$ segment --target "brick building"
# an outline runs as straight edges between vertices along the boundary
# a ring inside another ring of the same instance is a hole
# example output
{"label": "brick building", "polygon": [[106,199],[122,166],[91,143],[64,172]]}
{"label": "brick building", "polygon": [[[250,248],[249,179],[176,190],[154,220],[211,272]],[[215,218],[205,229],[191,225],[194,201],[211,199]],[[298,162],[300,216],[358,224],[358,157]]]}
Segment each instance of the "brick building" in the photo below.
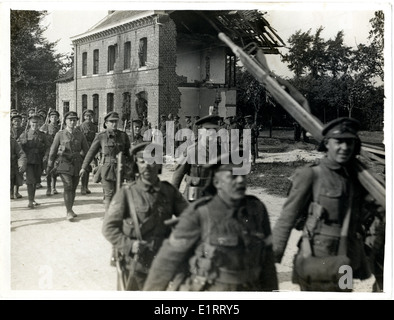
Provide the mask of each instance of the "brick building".
{"label": "brick building", "polygon": [[81,114],[87,107],[96,111],[96,121],[101,123],[104,114],[113,110],[122,114],[122,120],[141,117],[145,107],[149,122],[154,126],[158,125],[160,115],[177,114],[183,119],[184,115],[208,115],[209,106],[217,104],[220,116],[235,115],[236,109],[235,57],[229,49],[218,37],[218,28],[232,37],[233,41],[241,45],[253,41],[267,53],[278,54],[277,47],[283,45],[283,41],[278,37],[261,14],[256,11],[109,11],[106,17],[84,33],[71,38],[74,48],[74,64],[73,75],[67,74],[57,82],[57,107],[61,115],[68,110],[74,110]]}

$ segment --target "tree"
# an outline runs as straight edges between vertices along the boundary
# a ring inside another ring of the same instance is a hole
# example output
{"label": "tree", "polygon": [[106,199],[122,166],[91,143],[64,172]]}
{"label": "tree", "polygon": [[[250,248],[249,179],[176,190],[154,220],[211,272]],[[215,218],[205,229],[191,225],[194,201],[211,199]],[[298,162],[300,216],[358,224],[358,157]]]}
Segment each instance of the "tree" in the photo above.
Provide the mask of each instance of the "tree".
{"label": "tree", "polygon": [[61,61],[65,56],[61,54],[55,54],[55,48],[56,42],[50,42],[45,39],[43,34],[46,29],[40,25],[40,22],[47,13],[43,11],[11,10],[11,18],[10,22],[11,32],[11,95],[12,107],[21,112],[30,107],[37,107],[37,109],[45,109],[54,108],[56,104],[56,86],[55,81],[66,65]]}
{"label": "tree", "polygon": [[[384,17],[383,12],[377,11],[371,21],[372,28],[369,34],[370,45],[359,44],[355,50],[345,45],[343,31],[339,31],[333,39],[325,40],[321,38],[322,27],[318,28],[313,36],[310,29],[306,32],[298,31],[289,38],[289,52],[282,57],[282,61],[287,62],[295,75],[290,81],[302,93],[307,96],[312,112],[321,119],[324,123],[340,116],[356,116],[366,128],[376,128],[376,124],[382,119],[383,101],[382,89],[379,84],[383,82],[383,50],[384,40],[383,35]],[[379,104],[370,98],[379,98]],[[376,111],[371,113],[369,109],[373,109]]]}

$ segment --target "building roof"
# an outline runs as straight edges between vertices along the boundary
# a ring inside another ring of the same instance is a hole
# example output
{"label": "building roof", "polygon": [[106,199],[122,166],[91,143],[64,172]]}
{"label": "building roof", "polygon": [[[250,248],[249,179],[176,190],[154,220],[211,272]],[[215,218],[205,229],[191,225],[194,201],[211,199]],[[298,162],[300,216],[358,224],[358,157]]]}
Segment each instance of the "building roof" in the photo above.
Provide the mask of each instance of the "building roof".
{"label": "building roof", "polygon": [[201,41],[205,43],[210,40],[217,42],[217,38],[218,32],[223,32],[228,36],[237,44],[243,46],[253,42],[266,53],[276,54],[279,53],[277,48],[284,46],[284,42],[264,17],[264,13],[257,10],[212,10],[208,11],[194,10],[181,10],[163,11],[151,10],[149,11],[109,11],[108,15],[84,33],[71,38],[72,42],[81,39],[130,23],[145,19],[149,17],[156,17],[170,16],[174,21],[177,28],[178,38],[190,41]]}
{"label": "building roof", "polygon": [[73,80],[74,78],[74,68],[70,68],[65,74],[58,78],[55,82],[68,82]]}

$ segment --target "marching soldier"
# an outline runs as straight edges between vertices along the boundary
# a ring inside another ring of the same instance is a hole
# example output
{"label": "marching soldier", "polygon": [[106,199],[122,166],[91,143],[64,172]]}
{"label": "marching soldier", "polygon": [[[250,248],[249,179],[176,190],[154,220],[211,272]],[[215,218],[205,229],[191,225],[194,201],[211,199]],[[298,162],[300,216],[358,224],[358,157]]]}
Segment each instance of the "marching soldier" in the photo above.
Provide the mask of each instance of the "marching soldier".
{"label": "marching soldier", "polygon": [[10,118],[12,118],[14,116],[19,114],[17,110],[15,109],[11,109],[10,112]]}
{"label": "marching soldier", "polygon": [[251,151],[253,162],[254,164],[256,161],[256,159],[258,155],[256,150],[257,140],[259,135],[259,131],[256,124],[253,121],[253,117],[252,115],[248,115],[244,117],[245,119],[245,124],[244,129],[251,129]]}
{"label": "marching soldier", "polygon": [[213,191],[211,195],[192,203],[181,215],[169,238],[164,241],[153,262],[143,289],[157,291],[163,290],[196,291],[271,291],[279,289],[272,247],[271,229],[269,217],[266,207],[258,198],[246,194],[246,175],[234,175],[232,170],[237,166],[231,163],[228,152],[220,156],[215,163],[206,166],[213,174],[209,187]]}
{"label": "marching soldier", "polygon": [[10,162],[11,166],[10,171],[10,198],[13,199],[23,197],[18,193],[19,186],[23,185],[23,173],[25,172],[27,164],[27,160],[26,155],[19,144],[15,138],[10,137]]}
{"label": "marching soldier", "polygon": [[[53,142],[56,134],[60,129],[59,123],[59,112],[55,110],[53,110],[49,112],[48,117],[48,122],[45,123],[41,126],[40,131],[44,132],[48,137],[50,144]],[[51,196],[53,191],[53,195],[58,194],[58,193],[56,189],[57,178],[57,174],[46,172],[47,189],[46,194],[47,196]],[[47,163],[43,163],[43,168],[47,168]]]}
{"label": "marching soldier", "polygon": [[[22,116],[19,114],[17,114],[11,117],[11,125],[10,134],[11,138],[17,140],[19,137],[24,131],[24,127],[22,127]],[[25,170],[22,173],[17,170],[16,171],[17,167],[14,166],[15,169],[14,172],[11,172],[14,179],[11,180],[15,183],[13,183],[13,189],[11,198],[22,198],[22,196],[19,192],[19,187],[23,185],[23,173]]]}
{"label": "marching soldier", "polygon": [[11,117],[11,121],[10,136],[15,139],[18,139],[21,134],[23,133],[24,129],[21,124],[22,122],[22,116],[19,114],[17,114]]}
{"label": "marching soldier", "polygon": [[142,120],[136,119],[132,121],[133,129],[134,136],[130,138],[131,142],[131,146],[133,147],[143,142],[143,136],[141,133],[141,132],[143,124]]}
{"label": "marching soldier", "polygon": [[[204,135],[200,135],[199,141],[188,147],[178,161],[178,165],[175,169],[172,179],[172,184],[179,189],[184,177],[186,184],[183,196],[190,202],[194,201],[203,196],[204,192],[203,190],[209,180],[210,172],[204,165],[204,164],[208,163],[210,158],[215,159],[220,151],[220,145],[216,141],[217,153],[213,155],[210,155],[209,142],[213,137],[209,133],[207,139],[203,139]],[[207,133],[211,129],[218,130],[218,124],[219,116],[215,115],[209,115],[198,120],[195,125],[208,130]],[[203,164],[199,163],[199,154],[201,154],[205,151],[205,161]]]}
{"label": "marching soldier", "polygon": [[85,137],[76,127],[78,119],[77,113],[73,111],[69,111],[64,116],[64,123],[65,129],[58,131],[51,146],[48,161],[47,172],[51,172],[55,166],[56,173],[59,174],[64,186],[64,201],[66,209],[66,219],[72,221],[77,215],[73,210],[77,187],[79,182],[79,174],[83,159],[88,151],[88,145]]}
{"label": "marching soldier", "polygon": [[[89,149],[92,144],[96,136],[97,130],[97,126],[93,123],[94,111],[89,109],[85,109],[87,110],[83,111],[82,116],[84,120],[80,126],[78,126],[78,128],[84,135],[88,143]],[[92,166],[93,165],[89,164],[86,169],[86,173],[81,177],[81,194],[83,195],[90,194],[91,192],[88,187],[89,179],[89,175],[91,171],[92,173]]]}
{"label": "marching soldier", "polygon": [[363,238],[365,233],[364,222],[365,218],[362,210],[369,203],[366,191],[358,181],[354,163],[354,159],[360,150],[361,142],[358,136],[359,122],[351,118],[338,118],[326,124],[322,131],[323,138],[318,150],[326,153],[318,163],[297,170],[292,181],[292,187],[273,230],[273,239],[276,262],[281,262],[292,228],[304,231],[299,243],[299,250],[294,260],[293,275],[293,282],[299,284],[302,291],[349,291],[350,287],[340,288],[338,280],[340,276],[338,270],[341,265],[349,265],[352,269],[353,279],[367,279],[371,274],[364,249]]}
{"label": "marching soldier", "polygon": [[104,122],[103,126],[105,130],[97,134],[91,145],[87,154],[83,162],[80,174],[81,177],[86,174],[87,168],[101,149],[100,161],[96,175],[100,175],[104,194],[104,201],[105,211],[107,211],[111,200],[116,191],[116,183],[117,179],[121,179],[122,182],[124,177],[117,177],[116,169],[117,165],[117,156],[119,152],[123,153],[125,162],[130,160],[130,141],[128,135],[124,132],[117,129],[119,118],[119,114],[116,112],[109,112],[104,118]]}
{"label": "marching soldier", "polygon": [[171,227],[165,224],[165,220],[171,219],[173,215],[178,216],[189,205],[176,188],[166,181],[160,181],[158,175],[161,171],[161,164],[149,164],[144,160],[143,153],[145,148],[151,142],[144,142],[137,145],[132,149],[133,163],[138,173],[136,180],[118,190],[115,195],[104,218],[102,230],[104,237],[120,252],[123,271],[121,278],[125,278],[125,283],[118,283],[118,289],[122,285],[124,290],[142,290],[151,262],[161,245],[163,240],[169,235]]}
{"label": "marching soldier", "polygon": [[36,115],[36,109],[32,107],[30,107],[27,112],[28,112],[28,120],[31,116]]}
{"label": "marching soldier", "polygon": [[21,126],[23,128],[25,128],[27,124],[28,120],[28,118],[26,114],[27,113],[20,113],[21,117],[22,117]]}
{"label": "marching soldier", "polygon": [[41,183],[42,165],[44,160],[45,161],[48,156],[48,154],[50,143],[48,140],[47,135],[39,130],[39,126],[40,116],[34,115],[29,118],[29,124],[30,128],[22,133],[19,138],[18,141],[26,155],[27,159],[26,176],[26,181],[29,201],[28,208],[33,209],[40,204],[35,201],[36,185]]}

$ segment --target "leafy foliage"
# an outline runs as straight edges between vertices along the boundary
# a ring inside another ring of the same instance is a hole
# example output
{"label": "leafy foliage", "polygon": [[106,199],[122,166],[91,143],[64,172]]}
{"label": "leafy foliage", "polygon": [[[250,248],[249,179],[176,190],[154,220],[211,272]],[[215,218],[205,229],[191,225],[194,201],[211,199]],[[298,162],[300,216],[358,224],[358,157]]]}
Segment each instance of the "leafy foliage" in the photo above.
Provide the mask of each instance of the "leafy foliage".
{"label": "leafy foliage", "polygon": [[46,29],[40,25],[40,21],[45,17],[46,11],[12,10],[10,23],[11,29],[11,95],[12,107],[17,109],[20,112],[25,111],[31,107],[37,107],[37,109],[45,109],[54,108],[56,103],[56,86],[55,81],[61,73],[65,72],[67,67],[67,63],[63,62],[64,55],[54,53],[56,42],[50,42],[46,40],[43,34]]}
{"label": "leafy foliage", "polygon": [[[381,130],[383,125],[384,97],[383,85],[384,71],[383,49],[384,45],[384,13],[378,10],[370,21],[371,27],[368,39],[370,44],[359,44],[356,49],[344,45],[344,32],[339,30],[334,38],[326,40],[322,38],[323,25],[319,27],[314,34],[310,29],[305,32],[298,30],[288,39],[289,46],[288,52],[282,56],[282,61],[287,63],[290,70],[294,72],[294,76],[289,82],[306,97],[313,113],[325,123],[340,116],[349,116],[357,118],[362,124],[364,129]],[[237,81],[241,84],[238,96],[241,105],[246,103],[250,106],[256,105],[256,110],[266,109],[266,103],[262,97],[262,90],[257,82],[241,74]],[[281,108],[269,108],[276,114]],[[288,120],[283,125],[289,124]]]}

